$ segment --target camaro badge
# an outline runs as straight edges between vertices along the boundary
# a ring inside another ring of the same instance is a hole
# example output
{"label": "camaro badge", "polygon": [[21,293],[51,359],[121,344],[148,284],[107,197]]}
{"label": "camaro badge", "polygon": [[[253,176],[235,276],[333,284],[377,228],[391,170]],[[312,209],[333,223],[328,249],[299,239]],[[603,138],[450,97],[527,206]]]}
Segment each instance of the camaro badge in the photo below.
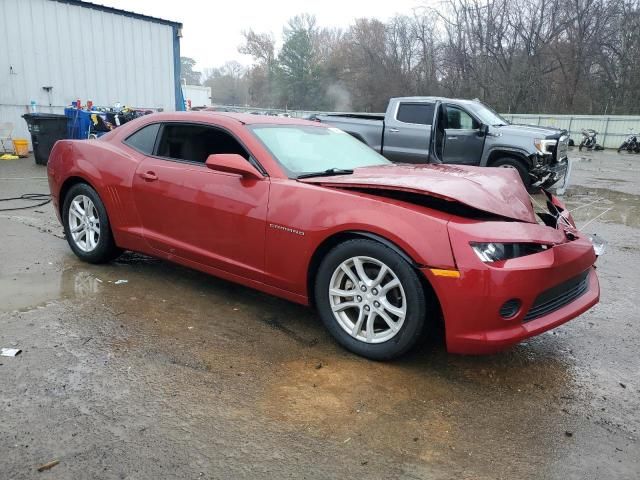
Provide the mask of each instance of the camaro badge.
{"label": "camaro badge", "polygon": [[291,228],[276,224],[270,223],[269,225],[271,229],[272,228],[276,229],[295,234],[302,236],[306,235],[303,231]]}

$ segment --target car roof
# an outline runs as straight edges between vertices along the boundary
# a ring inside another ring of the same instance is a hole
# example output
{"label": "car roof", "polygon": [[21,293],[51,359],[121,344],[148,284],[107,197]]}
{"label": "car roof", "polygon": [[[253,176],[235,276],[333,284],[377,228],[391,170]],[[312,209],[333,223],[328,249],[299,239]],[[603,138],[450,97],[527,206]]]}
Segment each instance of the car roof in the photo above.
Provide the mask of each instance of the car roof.
{"label": "car roof", "polygon": [[190,120],[207,122],[218,118],[222,118],[234,120],[241,124],[250,125],[262,124],[279,125],[299,125],[318,126],[327,127],[317,122],[287,117],[258,115],[243,113],[198,110],[200,111],[176,112],[167,112],[152,114],[157,119],[163,121],[186,121]]}
{"label": "car roof", "polygon": [[402,102],[432,102],[439,101],[445,103],[472,104],[478,103],[480,100],[472,99],[464,99],[443,97],[433,96],[415,96],[411,97],[395,97],[391,99]]}

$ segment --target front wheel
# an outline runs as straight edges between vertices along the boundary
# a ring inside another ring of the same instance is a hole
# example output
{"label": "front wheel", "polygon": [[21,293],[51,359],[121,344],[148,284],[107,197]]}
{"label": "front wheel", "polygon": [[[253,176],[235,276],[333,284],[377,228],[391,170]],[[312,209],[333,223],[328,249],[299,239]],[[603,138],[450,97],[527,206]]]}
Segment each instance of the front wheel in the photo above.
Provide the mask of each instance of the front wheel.
{"label": "front wheel", "polygon": [[332,249],[323,260],[319,269],[314,293],[317,307],[323,322],[334,338],[345,348],[361,356],[376,360],[388,360],[402,355],[414,346],[423,332],[428,312],[425,291],[416,271],[395,251],[377,242],[367,239],[353,239],[340,244]]}
{"label": "front wheel", "polygon": [[73,252],[81,259],[90,263],[105,263],[117,257],[121,252],[115,244],[106,210],[97,192],[90,186],[84,183],[80,183],[71,187],[64,199],[62,216],[66,238]]}

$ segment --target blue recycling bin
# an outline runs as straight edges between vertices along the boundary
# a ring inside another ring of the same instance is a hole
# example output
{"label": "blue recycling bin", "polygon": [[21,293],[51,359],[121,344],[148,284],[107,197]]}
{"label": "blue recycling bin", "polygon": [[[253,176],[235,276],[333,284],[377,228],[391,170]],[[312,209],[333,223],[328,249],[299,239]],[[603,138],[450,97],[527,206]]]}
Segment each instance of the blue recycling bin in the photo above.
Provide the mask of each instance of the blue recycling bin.
{"label": "blue recycling bin", "polygon": [[85,139],[89,138],[90,129],[92,124],[91,119],[91,114],[96,112],[92,112],[84,110],[80,110],[72,107],[69,107],[64,110],[65,115],[68,119],[67,128],[67,137],[70,139]]}

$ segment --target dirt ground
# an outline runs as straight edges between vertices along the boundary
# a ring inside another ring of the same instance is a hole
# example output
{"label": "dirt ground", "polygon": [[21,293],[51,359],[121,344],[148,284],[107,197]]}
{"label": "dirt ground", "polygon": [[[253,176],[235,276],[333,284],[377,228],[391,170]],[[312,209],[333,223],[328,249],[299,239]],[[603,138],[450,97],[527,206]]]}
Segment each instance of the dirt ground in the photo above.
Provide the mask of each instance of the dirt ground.
{"label": "dirt ground", "polygon": [[[640,156],[602,152],[582,154],[575,153],[574,183],[565,196],[579,224],[609,240],[608,252],[597,262],[602,291],[600,305],[570,323],[497,355],[480,357],[451,356],[434,340],[398,362],[374,363],[347,353],[333,342],[311,310],[183,268],[130,253],[106,267],[80,263],[69,250],[51,206],[0,214],[0,347],[22,348],[18,357],[0,357],[0,479],[46,478],[59,479],[225,478],[582,479],[636,479],[640,477],[640,356]],[[45,168],[28,159],[0,162],[0,197],[48,191]],[[55,459],[61,463],[39,474],[37,467]],[[1,202],[0,208],[26,204]]]}

